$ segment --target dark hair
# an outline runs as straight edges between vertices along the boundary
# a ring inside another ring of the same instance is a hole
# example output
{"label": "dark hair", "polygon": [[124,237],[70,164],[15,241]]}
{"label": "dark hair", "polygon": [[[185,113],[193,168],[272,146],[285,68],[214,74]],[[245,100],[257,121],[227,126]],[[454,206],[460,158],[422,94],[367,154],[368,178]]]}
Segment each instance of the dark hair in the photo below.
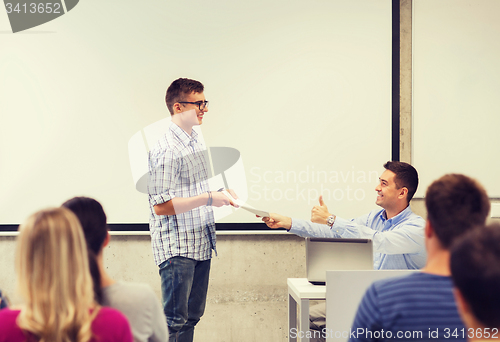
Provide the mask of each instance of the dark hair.
{"label": "dark hair", "polygon": [[395,183],[398,190],[404,187],[408,188],[407,200],[408,204],[413,197],[417,189],[419,181],[418,178],[418,174],[416,170],[413,166],[409,164],[404,162],[394,161],[389,161],[383,165],[384,168],[394,173],[395,175]]}
{"label": "dark hair", "polygon": [[174,114],[173,105],[177,102],[185,100],[185,96],[194,93],[201,93],[205,90],[203,84],[198,81],[190,79],[184,78],[179,78],[170,85],[167,90],[165,99],[167,107],[172,116]]}
{"label": "dark hair", "polygon": [[449,248],[455,239],[474,227],[484,225],[490,208],[490,203],[486,192],[482,186],[472,178],[459,174],[447,174],[432,183],[428,188],[426,193],[425,202],[427,210],[427,218],[431,224],[439,240],[444,248]]}
{"label": "dark hair", "polygon": [[72,211],[78,218],[82,226],[89,253],[89,262],[90,272],[93,278],[95,298],[98,303],[102,304],[101,278],[96,258],[100,251],[107,236],[108,232],[107,220],[106,215],[100,203],[94,199],[86,197],[75,197],[65,202],[61,205]]}
{"label": "dark hair", "polygon": [[470,307],[474,316],[484,325],[491,328],[500,328],[500,224],[495,223],[485,227],[480,227],[469,232],[459,239],[452,247],[451,252],[450,267],[454,284],[460,291],[463,297]]}
{"label": "dark hair", "polygon": [[3,297],[2,293],[0,289],[0,310],[8,307],[9,305],[7,298],[4,295]]}

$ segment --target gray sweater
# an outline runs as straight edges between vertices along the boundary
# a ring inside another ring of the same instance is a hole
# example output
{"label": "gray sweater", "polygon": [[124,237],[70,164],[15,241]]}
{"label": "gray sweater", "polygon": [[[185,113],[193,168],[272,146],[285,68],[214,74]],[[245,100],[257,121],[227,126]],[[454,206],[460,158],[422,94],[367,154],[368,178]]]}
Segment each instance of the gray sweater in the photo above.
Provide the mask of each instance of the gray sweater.
{"label": "gray sweater", "polygon": [[145,284],[133,283],[117,282],[112,285],[103,288],[103,304],[114,308],[122,312],[127,318],[130,324],[135,342],[168,342],[168,331],[164,314],[160,302],[149,285]]}

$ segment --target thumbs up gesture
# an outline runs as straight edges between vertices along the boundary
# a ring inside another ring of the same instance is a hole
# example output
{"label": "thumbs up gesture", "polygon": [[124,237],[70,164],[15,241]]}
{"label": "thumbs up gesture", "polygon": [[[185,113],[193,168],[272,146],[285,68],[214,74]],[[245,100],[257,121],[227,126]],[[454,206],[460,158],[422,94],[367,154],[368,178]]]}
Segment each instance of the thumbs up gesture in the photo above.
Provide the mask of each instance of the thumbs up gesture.
{"label": "thumbs up gesture", "polygon": [[328,211],[328,207],[324,204],[322,196],[320,196],[319,199],[319,207],[318,205],[313,207],[311,211],[311,221],[315,223],[323,224],[327,224],[327,221],[328,217],[332,215]]}

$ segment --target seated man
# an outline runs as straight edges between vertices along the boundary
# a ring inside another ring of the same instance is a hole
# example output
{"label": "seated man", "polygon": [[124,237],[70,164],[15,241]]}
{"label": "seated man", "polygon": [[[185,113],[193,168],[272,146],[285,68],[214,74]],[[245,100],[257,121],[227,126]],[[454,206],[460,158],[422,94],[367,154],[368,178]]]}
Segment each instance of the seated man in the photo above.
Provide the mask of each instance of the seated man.
{"label": "seated man", "polygon": [[389,339],[415,341],[429,341],[444,340],[465,341],[465,337],[451,334],[456,330],[465,329],[459,316],[453,297],[449,263],[451,245],[458,237],[480,225],[484,225],[489,212],[490,204],[486,192],[480,184],[467,176],[455,174],[450,174],[442,177],[431,184],[426,193],[425,202],[428,214],[425,229],[425,241],[428,257],[426,265],[421,272],[402,277],[381,280],[373,283],[366,292],[358,309],[350,334],[350,341],[373,341],[381,339]]}
{"label": "seated man", "polygon": [[418,183],[418,172],[410,165],[403,162],[389,162],[384,165],[385,170],[380,178],[380,182],[375,189],[377,193],[376,204],[380,206],[383,210],[375,210],[365,215],[352,220],[346,220],[329,213],[320,196],[320,205],[313,208],[311,222],[283,216],[273,213],[262,220],[271,228],[286,228],[289,232],[305,237],[361,238],[372,239],[374,251],[374,269],[419,269],[425,265],[426,256],[424,244],[424,220],[412,212],[409,203],[417,189]]}
{"label": "seated man", "polygon": [[498,223],[476,229],[463,236],[453,247],[451,251],[451,274],[455,286],[454,290],[455,298],[459,312],[468,330],[459,330],[451,332],[466,337],[471,341],[478,341],[488,339],[500,339],[500,226]]}
{"label": "seated man", "polygon": [[[374,257],[374,269],[419,269],[425,265],[426,257],[424,242],[424,219],[412,212],[409,203],[418,188],[418,173],[414,167],[404,162],[389,161],[384,166],[385,170],[380,177],[380,181],[375,189],[377,193],[376,204],[383,208],[352,220],[346,220],[331,214],[320,196],[320,206],[315,206],[312,210],[311,222],[270,213],[271,218],[262,218],[269,228],[274,228],[284,227],[290,232],[300,236],[307,237],[364,238],[373,239]],[[326,306],[324,302],[312,307],[310,311],[311,329],[320,330],[326,326]]]}

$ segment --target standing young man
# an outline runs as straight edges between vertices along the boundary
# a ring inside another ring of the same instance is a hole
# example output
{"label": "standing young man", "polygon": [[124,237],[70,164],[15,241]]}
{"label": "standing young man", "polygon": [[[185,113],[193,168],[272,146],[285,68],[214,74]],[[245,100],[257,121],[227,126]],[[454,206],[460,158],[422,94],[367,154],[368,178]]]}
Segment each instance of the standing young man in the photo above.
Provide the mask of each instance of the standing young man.
{"label": "standing young man", "polygon": [[[162,301],[169,331],[169,342],[193,341],[194,328],[204,312],[207,292],[212,251],[216,249],[216,239],[214,217],[211,206],[217,207],[233,204],[222,192],[210,192],[208,184],[209,166],[204,155],[204,147],[193,127],[202,124],[204,116],[208,111],[208,104],[203,93],[204,87],[199,81],[183,78],[174,81],[166,91],[166,104],[171,114],[171,123],[167,132],[149,153],[149,174],[148,189],[150,209],[150,228],[154,258],[161,277]],[[233,191],[232,196],[237,198]]]}

